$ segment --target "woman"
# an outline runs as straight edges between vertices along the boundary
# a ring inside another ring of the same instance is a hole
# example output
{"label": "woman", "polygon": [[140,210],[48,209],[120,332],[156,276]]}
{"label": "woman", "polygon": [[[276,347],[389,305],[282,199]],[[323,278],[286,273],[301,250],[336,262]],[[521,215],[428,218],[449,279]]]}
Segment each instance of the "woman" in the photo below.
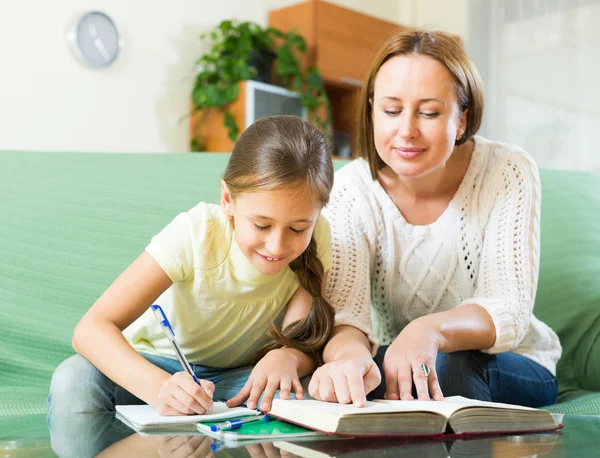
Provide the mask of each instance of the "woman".
{"label": "woman", "polygon": [[530,156],[516,146],[494,142],[475,136],[481,123],[484,101],[480,76],[457,39],[443,32],[401,30],[380,49],[362,95],[358,146],[361,157],[337,172],[329,205],[324,212],[331,224],[333,236],[333,263],[328,277],[326,295],[336,310],[336,328],[324,350],[324,365],[316,371],[309,386],[309,394],[318,400],[365,405],[367,395],[392,399],[443,399],[444,395],[461,395],[476,399],[519,404],[536,407],[557,402],[555,369],[562,350],[556,333],[532,315],[539,269],[539,241],[540,183],[537,168]]}

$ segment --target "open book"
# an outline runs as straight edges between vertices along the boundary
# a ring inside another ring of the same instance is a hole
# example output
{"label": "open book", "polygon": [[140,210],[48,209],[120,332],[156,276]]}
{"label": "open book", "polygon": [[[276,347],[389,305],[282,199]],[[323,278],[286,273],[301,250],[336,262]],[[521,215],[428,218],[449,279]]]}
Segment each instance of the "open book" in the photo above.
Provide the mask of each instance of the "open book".
{"label": "open book", "polygon": [[137,430],[153,429],[188,424],[195,424],[201,421],[206,422],[210,421],[217,422],[233,418],[238,418],[251,415],[260,415],[261,411],[240,407],[229,408],[222,402],[214,402],[214,406],[210,414],[197,415],[165,416],[158,413],[154,408],[149,405],[116,405],[117,416],[120,420]]}
{"label": "open book", "polygon": [[274,400],[269,415],[302,426],[331,434],[353,436],[433,436],[445,434],[488,434],[518,432],[551,431],[561,427],[547,411],[514,405],[473,400],[458,396],[446,398],[442,401],[398,401],[378,400],[370,402],[363,408],[312,400]]}

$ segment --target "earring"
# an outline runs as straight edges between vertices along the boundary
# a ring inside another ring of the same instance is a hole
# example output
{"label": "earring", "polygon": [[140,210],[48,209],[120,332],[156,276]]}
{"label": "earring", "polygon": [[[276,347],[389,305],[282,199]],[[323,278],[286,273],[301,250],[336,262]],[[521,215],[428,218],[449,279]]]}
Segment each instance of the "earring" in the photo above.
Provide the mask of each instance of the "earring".
{"label": "earring", "polygon": [[463,134],[461,133],[457,135],[456,140],[457,142],[461,140],[459,139],[461,139]]}

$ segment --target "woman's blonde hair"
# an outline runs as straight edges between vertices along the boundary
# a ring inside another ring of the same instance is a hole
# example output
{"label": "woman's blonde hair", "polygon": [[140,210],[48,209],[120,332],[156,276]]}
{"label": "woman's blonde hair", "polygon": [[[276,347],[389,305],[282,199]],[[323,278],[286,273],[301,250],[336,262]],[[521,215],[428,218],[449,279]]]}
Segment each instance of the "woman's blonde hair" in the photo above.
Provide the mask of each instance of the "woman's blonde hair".
{"label": "woman's blonde hair", "polygon": [[[295,116],[284,115],[260,118],[242,133],[235,145],[223,176],[233,199],[243,193],[286,188],[303,187],[306,195],[316,198],[322,207],[327,204],[333,184],[334,173],[329,146],[323,134],[311,124]],[[297,259],[290,263],[290,267],[296,274],[300,283],[314,299],[308,317],[290,324],[280,332],[273,324],[268,335],[273,339],[259,351],[259,358],[271,350],[285,346],[297,349],[305,353],[312,353],[320,363],[320,352],[330,336],[334,323],[334,309],[322,296],[323,266],[317,255],[317,247],[314,234],[307,248]]]}
{"label": "woman's blonde hair", "polygon": [[462,114],[468,107],[466,131],[456,141],[456,145],[463,144],[479,130],[482,120],[484,105],[484,94],[482,81],[478,71],[464,49],[461,40],[456,36],[440,31],[429,31],[413,28],[402,28],[387,40],[378,51],[374,60],[367,82],[362,91],[360,102],[359,121],[355,143],[360,155],[368,161],[373,179],[377,178],[378,171],[386,165],[379,156],[374,143],[374,129],[372,115],[373,111],[372,104],[375,80],[379,71],[383,64],[393,57],[407,54],[428,56],[442,63],[448,70],[453,78],[459,106]]}

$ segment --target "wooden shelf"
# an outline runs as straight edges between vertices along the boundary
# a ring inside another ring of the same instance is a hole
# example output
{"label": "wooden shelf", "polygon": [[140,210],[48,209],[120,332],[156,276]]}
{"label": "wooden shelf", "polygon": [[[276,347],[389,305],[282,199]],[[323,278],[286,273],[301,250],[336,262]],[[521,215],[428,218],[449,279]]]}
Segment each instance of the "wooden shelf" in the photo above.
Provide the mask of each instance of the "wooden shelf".
{"label": "wooden shelf", "polygon": [[[268,18],[269,25],[285,31],[295,30],[305,38],[307,50],[302,62],[304,66],[317,66],[324,80],[326,92],[331,102],[333,135],[352,136],[355,130],[362,87],[366,80],[376,51],[393,31],[403,27],[399,24],[386,21],[320,0],[307,0],[307,1],[271,11]],[[221,114],[216,110],[209,110],[200,118],[192,117],[190,125],[190,138],[198,131],[207,151],[216,152],[230,152],[235,144],[228,138]],[[231,109],[239,126],[245,126],[244,87],[242,82],[238,99],[232,104]]]}

